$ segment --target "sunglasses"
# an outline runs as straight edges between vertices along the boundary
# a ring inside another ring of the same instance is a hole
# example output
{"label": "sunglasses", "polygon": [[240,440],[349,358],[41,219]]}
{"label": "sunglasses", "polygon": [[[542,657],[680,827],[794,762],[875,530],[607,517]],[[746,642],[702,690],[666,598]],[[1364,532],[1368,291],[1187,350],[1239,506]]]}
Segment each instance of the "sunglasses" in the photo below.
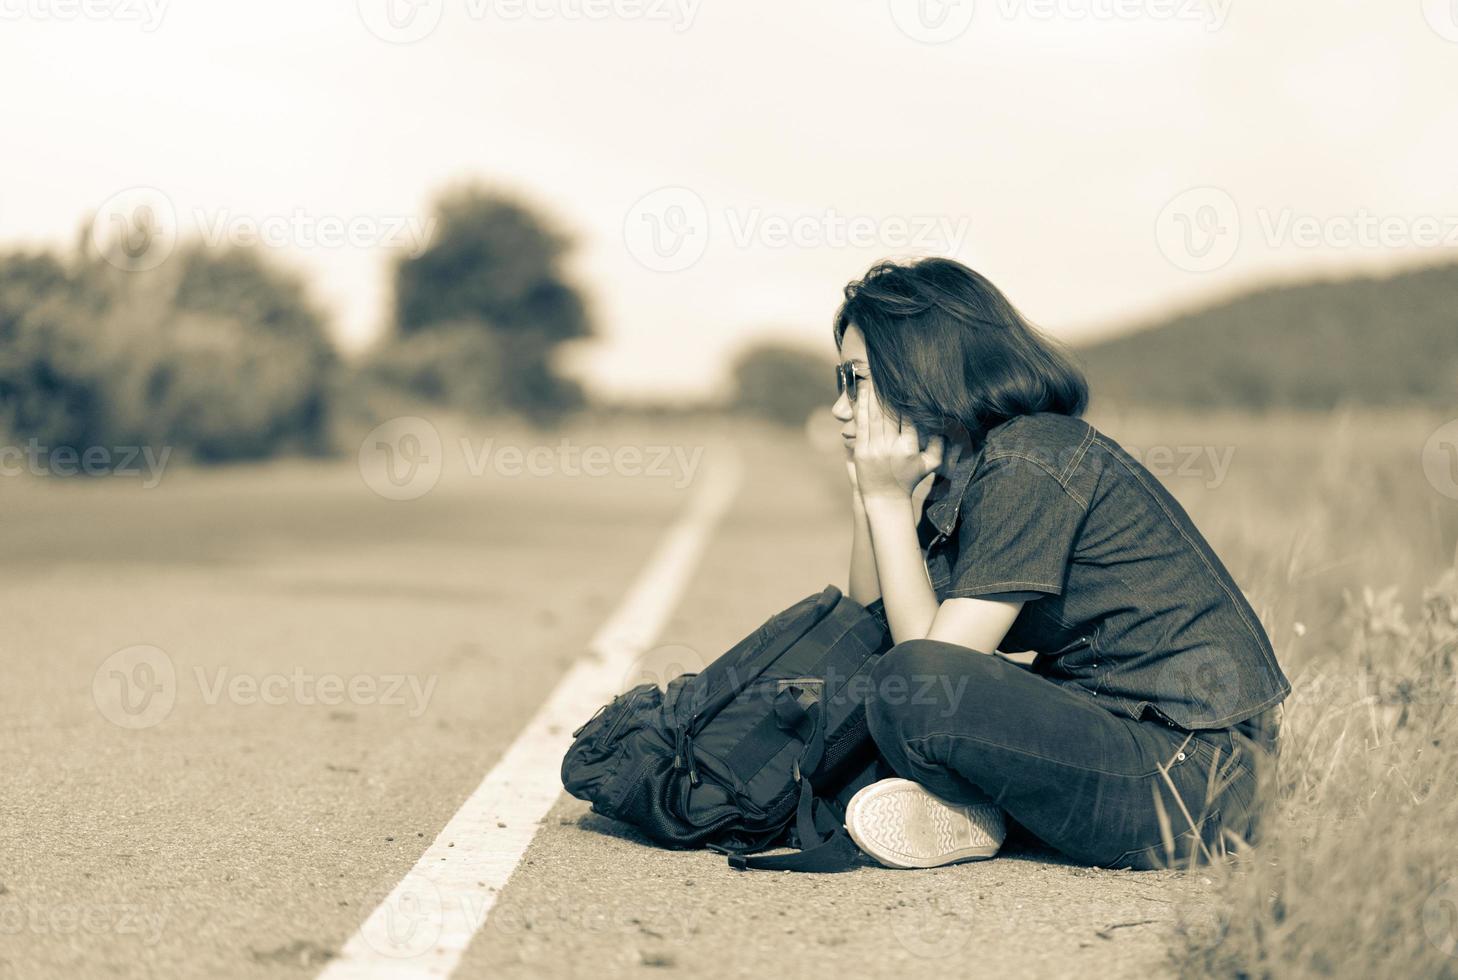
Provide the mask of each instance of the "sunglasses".
{"label": "sunglasses", "polygon": [[843,362],[836,365],[837,393],[845,393],[852,404],[856,399],[858,379],[850,362]]}

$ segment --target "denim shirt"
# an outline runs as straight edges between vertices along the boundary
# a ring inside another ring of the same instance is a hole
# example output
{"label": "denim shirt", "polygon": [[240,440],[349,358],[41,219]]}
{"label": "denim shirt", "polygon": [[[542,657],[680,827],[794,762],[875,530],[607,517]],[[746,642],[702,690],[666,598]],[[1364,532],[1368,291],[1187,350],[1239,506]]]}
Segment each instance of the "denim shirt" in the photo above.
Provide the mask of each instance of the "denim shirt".
{"label": "denim shirt", "polygon": [[1291,692],[1266,633],[1245,596],[1183,508],[1156,478],[1116,443],[1083,420],[1048,412],[1016,417],[990,430],[982,444],[953,461],[949,474],[935,476],[917,530],[936,598],[1013,596],[1027,600],[999,648],[1005,652],[1036,651],[1032,670],[1097,700],[1110,710],[1139,720],[1149,715],[1186,730],[1227,728],[1256,718]]}

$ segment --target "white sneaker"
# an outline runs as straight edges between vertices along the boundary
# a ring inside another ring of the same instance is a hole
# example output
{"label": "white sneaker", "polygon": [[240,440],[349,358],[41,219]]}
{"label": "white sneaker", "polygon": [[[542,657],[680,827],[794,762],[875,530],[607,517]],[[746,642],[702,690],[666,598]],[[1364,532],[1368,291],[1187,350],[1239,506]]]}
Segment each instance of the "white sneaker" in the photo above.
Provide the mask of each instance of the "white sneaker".
{"label": "white sneaker", "polygon": [[1000,849],[1007,832],[1002,810],[993,801],[959,804],[940,798],[915,781],[899,777],[882,779],[859,790],[847,803],[845,823],[849,834],[862,851],[885,866],[896,868],[928,868],[967,860],[991,858]]}

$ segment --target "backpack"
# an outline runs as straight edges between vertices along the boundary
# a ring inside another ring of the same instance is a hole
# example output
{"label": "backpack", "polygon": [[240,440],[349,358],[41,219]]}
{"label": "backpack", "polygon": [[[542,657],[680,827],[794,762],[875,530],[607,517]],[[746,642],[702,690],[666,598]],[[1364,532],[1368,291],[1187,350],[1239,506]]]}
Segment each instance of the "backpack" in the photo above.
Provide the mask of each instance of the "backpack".
{"label": "backpack", "polygon": [[[649,681],[616,696],[576,730],[560,769],[564,787],[575,797],[592,803],[591,811],[635,826],[659,845],[672,848],[708,848],[727,854],[730,866],[740,870],[840,871],[854,867],[859,852],[843,826],[845,805],[856,790],[893,773],[880,756],[867,729],[865,707],[870,671],[892,643],[881,599],[862,607],[832,584],[775,615],[699,673],[683,673],[661,688]],[[795,854],[750,856],[777,847],[798,848]]]}

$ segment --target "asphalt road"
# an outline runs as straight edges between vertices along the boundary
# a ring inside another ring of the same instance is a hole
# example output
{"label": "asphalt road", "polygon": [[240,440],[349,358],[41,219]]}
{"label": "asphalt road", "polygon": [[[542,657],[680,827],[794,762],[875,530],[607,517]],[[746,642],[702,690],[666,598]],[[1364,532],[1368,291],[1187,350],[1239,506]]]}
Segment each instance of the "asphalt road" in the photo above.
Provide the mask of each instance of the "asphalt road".
{"label": "asphalt road", "polygon": [[[578,657],[692,494],[691,460],[707,467],[732,436],[747,474],[663,634],[625,682],[713,657],[781,607],[844,577],[849,519],[836,462],[796,436],[643,430],[579,433],[575,445],[678,446],[656,476],[641,463],[594,477],[558,460],[535,475],[479,468],[480,435],[446,436],[441,480],[416,500],[381,497],[353,460],[166,472],[161,482],[0,480],[0,660],[8,668],[0,699],[0,976],[80,977],[311,976],[324,967],[469,796]],[[995,860],[913,873],[868,865],[843,875],[736,874],[717,853],[663,852],[564,794],[547,816],[458,969],[456,976],[777,975],[897,975],[925,967],[970,976],[1165,973],[1164,946],[1181,914],[1196,920],[1206,903],[1201,875],[1091,871],[1023,843]],[[497,433],[495,445],[531,446],[530,433]]]}

